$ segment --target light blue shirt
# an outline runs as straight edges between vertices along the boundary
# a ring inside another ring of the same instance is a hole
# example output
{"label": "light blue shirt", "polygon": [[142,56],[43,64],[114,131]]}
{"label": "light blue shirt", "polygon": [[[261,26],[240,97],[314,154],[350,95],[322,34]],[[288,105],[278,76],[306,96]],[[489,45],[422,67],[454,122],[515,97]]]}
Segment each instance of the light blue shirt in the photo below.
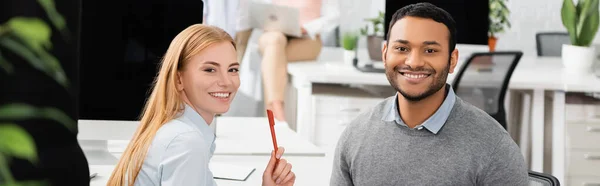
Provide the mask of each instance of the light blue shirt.
{"label": "light blue shirt", "polygon": [[164,124],[157,132],[148,150],[147,156],[137,177],[134,186],[212,186],[216,185],[212,173],[209,169],[209,162],[215,150],[215,133],[198,113],[189,106],[185,105],[184,113],[179,117]]}
{"label": "light blue shirt", "polygon": [[[435,113],[421,124],[414,127],[416,128],[414,129],[421,130],[424,128],[433,133],[437,134],[446,122],[455,103],[456,99],[455,93],[450,85],[446,84],[445,88],[447,92],[446,97],[442,104]],[[398,104],[398,92],[396,95],[396,99],[392,99],[394,103],[390,103],[386,104],[387,108],[383,109],[388,111],[388,113],[384,114],[382,119],[389,122],[394,121],[401,126],[408,127],[403,121],[399,113]]]}

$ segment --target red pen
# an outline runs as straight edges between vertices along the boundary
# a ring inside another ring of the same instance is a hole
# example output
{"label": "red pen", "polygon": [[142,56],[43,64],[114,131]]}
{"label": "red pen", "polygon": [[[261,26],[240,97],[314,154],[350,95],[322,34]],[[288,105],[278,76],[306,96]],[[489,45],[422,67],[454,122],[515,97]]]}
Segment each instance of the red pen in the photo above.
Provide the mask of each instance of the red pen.
{"label": "red pen", "polygon": [[274,148],[274,152],[277,153],[278,147],[275,133],[274,126],[274,119],[272,111],[267,109],[267,114],[269,122],[270,129],[273,143]]}

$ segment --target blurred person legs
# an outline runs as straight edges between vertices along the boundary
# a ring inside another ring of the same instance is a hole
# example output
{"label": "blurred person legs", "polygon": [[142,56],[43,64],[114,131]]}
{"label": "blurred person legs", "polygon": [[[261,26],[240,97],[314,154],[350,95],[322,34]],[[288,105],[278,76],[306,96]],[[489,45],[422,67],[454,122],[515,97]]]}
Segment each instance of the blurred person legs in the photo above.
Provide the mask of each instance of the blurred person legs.
{"label": "blurred person legs", "polygon": [[286,121],[284,114],[284,103],[283,103],[286,85],[288,80],[287,73],[287,66],[288,62],[305,61],[315,60],[318,56],[322,47],[321,39],[318,35],[315,39],[305,36],[299,38],[286,36],[282,33],[269,31],[262,34],[259,40],[259,48],[263,58],[261,64],[263,81],[265,108],[272,110],[275,118],[280,121]]}

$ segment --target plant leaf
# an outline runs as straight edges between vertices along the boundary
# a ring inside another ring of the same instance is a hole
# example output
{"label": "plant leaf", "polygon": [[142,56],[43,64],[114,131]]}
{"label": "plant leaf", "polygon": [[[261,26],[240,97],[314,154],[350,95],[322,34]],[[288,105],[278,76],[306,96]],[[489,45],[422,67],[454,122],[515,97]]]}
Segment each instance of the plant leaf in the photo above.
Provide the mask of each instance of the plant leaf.
{"label": "plant leaf", "polygon": [[39,180],[28,180],[26,181],[17,181],[12,183],[0,184],[0,186],[47,186],[48,184],[47,182]]}
{"label": "plant leaf", "polygon": [[38,2],[42,7],[44,9],[53,25],[59,30],[65,30],[66,28],[66,24],[65,20],[61,14],[56,10],[55,5],[53,0],[38,0]]}
{"label": "plant leaf", "polygon": [[52,46],[50,39],[52,33],[50,28],[45,22],[38,18],[17,17],[13,17],[6,23],[8,27],[13,33],[24,41],[28,46],[37,51],[39,50],[50,49]]}
{"label": "plant leaf", "polygon": [[8,27],[7,29],[4,25],[0,25],[0,37],[1,37],[8,33],[9,32]]}
{"label": "plant leaf", "polygon": [[354,50],[356,47],[356,42],[358,38],[357,34],[353,33],[344,33],[342,37],[342,42],[341,44],[344,49],[349,50]]}
{"label": "plant leaf", "polygon": [[7,157],[2,153],[0,151],[0,182],[13,183],[14,181],[14,179],[12,175],[8,166],[9,160],[8,162],[8,157]]}
{"label": "plant leaf", "polygon": [[579,44],[581,44],[580,39],[581,30],[583,26],[583,24],[586,18],[587,17],[591,7],[590,6],[591,1],[587,0],[579,0],[577,5],[576,6],[576,10],[578,5],[579,6],[581,6],[581,10],[578,12],[576,12],[576,21],[577,19],[576,26],[576,33],[577,39]]}
{"label": "plant leaf", "polygon": [[53,108],[49,107],[41,108],[37,108],[30,105],[14,103],[0,106],[0,120],[22,120],[39,118],[48,119],[55,121],[61,124],[76,134],[77,130],[76,125],[77,125],[76,121],[72,120],[69,116],[60,110]]}
{"label": "plant leaf", "polygon": [[0,53],[0,68],[4,69],[8,74],[11,74],[12,73],[14,68],[13,68],[12,64],[9,63],[3,56],[1,52]]}
{"label": "plant leaf", "polygon": [[58,60],[44,50],[34,51],[30,50],[27,46],[20,43],[16,40],[10,37],[4,37],[0,39],[0,46],[3,46],[18,55],[24,58],[28,62],[35,68],[45,73],[54,79],[58,83],[65,88],[68,87],[68,81],[64,72],[59,63]]}
{"label": "plant leaf", "polygon": [[7,155],[23,159],[28,160],[33,163],[37,163],[37,156],[35,144],[32,137],[25,130],[19,126],[14,124],[0,124],[0,152]]}
{"label": "plant leaf", "polygon": [[577,4],[575,5],[576,7],[576,12],[581,12],[583,7],[584,2],[583,4],[583,2],[586,0],[579,0]]}
{"label": "plant leaf", "polygon": [[575,5],[574,5],[572,0],[564,0],[561,10],[561,18],[563,25],[567,30],[569,34],[571,42],[574,45],[578,45],[577,38],[576,24],[577,20],[576,15],[576,10]]}
{"label": "plant leaf", "polygon": [[583,18],[583,22],[581,24],[581,29],[578,36],[579,44],[582,46],[589,46],[592,42],[598,30],[600,20],[599,7],[599,0],[588,0],[588,2],[590,7],[585,15],[587,15]]}

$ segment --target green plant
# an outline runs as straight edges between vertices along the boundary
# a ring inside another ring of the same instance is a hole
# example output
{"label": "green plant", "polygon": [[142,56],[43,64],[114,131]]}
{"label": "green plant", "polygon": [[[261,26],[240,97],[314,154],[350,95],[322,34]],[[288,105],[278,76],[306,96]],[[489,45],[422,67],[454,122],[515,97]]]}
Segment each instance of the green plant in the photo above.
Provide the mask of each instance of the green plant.
{"label": "green plant", "polygon": [[[369,21],[371,23],[372,27],[372,28],[373,29],[369,29],[369,24],[365,25],[365,27],[360,29],[360,31],[362,35],[371,36],[383,36],[384,29],[383,28],[385,16],[385,13],[381,11],[380,10],[377,17],[365,19],[365,21]],[[373,31],[369,33],[370,30]]]}
{"label": "green plant", "polygon": [[[37,107],[24,103],[11,103],[4,105],[0,105],[0,186],[45,185],[46,183],[42,181],[19,181],[15,180],[9,168],[10,162],[13,158],[17,158],[27,160],[35,165],[38,160],[36,147],[32,137],[27,132],[27,131],[18,125],[9,121],[18,121],[30,119],[47,119],[56,121],[76,133],[76,122],[61,110],[50,107]],[[12,63],[6,58],[2,52],[9,52],[23,59],[36,69],[41,71],[53,79],[64,88],[69,88],[69,82],[59,62],[49,51],[52,47],[51,38],[52,32],[51,27],[40,18],[34,17],[12,17],[6,23],[0,24],[0,69],[4,70],[9,75],[15,72]],[[66,23],[63,17],[55,10],[54,0],[37,0],[46,13],[52,25],[60,31],[64,39],[68,39],[69,33],[66,27]]]}
{"label": "green plant", "polygon": [[358,39],[358,35],[353,32],[346,32],[348,33],[344,33],[342,37],[342,44],[341,42],[342,47],[346,50],[354,50],[356,47]]}
{"label": "green plant", "polygon": [[507,0],[489,0],[490,11],[489,14],[489,33],[490,37],[494,37],[498,33],[503,33],[506,29],[511,27],[511,25],[509,19],[510,11],[506,5]]}
{"label": "green plant", "polygon": [[589,46],[592,42],[598,30],[600,18],[599,17],[599,0],[578,0],[577,5],[571,0],[564,0],[561,10],[561,16],[563,25],[567,30],[569,34],[572,45],[579,46]]}

